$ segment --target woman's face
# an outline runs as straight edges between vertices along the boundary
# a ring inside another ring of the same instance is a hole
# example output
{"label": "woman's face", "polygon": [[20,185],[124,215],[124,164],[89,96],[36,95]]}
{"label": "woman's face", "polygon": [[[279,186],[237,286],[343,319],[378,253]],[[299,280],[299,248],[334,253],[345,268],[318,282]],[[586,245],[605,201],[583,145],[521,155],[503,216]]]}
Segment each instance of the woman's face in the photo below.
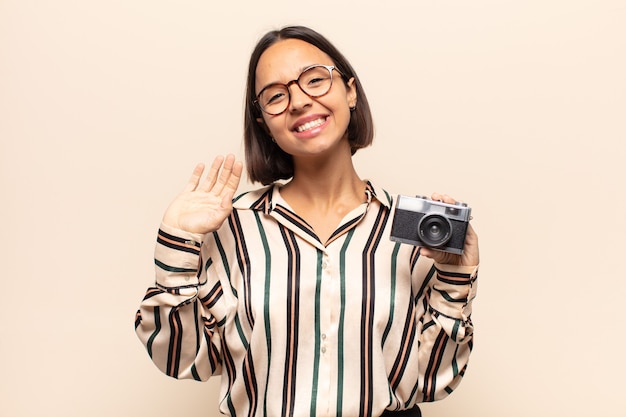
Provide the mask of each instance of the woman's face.
{"label": "woman's face", "polygon": [[[289,85],[290,103],[284,112],[275,116],[264,113],[257,121],[265,126],[276,142],[284,151],[295,157],[318,156],[339,146],[347,144],[347,129],[350,119],[350,108],[356,105],[356,89],[354,85],[354,79],[350,79],[346,85],[337,71],[333,70],[333,81],[329,92],[321,97],[313,98],[304,93],[296,83]],[[301,40],[287,39],[278,42],[267,49],[261,56],[256,68],[256,95],[266,86],[273,83],[287,83],[298,78],[303,69],[315,64],[334,65],[330,57],[314,46]]]}

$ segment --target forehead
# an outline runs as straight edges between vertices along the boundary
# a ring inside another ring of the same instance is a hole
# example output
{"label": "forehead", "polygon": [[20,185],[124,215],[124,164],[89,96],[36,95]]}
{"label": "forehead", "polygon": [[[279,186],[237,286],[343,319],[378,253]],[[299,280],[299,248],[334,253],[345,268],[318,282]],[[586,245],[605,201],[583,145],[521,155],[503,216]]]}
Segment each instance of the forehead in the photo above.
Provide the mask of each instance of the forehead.
{"label": "forehead", "polygon": [[259,60],[256,69],[256,85],[260,86],[268,83],[284,81],[288,81],[297,77],[302,70],[306,67],[313,64],[319,64],[332,65],[334,64],[331,58],[314,45],[298,39],[288,39],[277,42],[264,51]]}

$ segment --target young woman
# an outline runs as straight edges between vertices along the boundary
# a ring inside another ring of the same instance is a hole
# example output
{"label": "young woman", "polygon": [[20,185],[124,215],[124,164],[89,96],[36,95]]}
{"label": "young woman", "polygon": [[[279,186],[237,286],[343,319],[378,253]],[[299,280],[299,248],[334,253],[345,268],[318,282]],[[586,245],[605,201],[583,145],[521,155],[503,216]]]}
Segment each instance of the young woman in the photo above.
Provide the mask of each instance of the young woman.
{"label": "young woman", "polygon": [[[420,416],[417,403],[445,398],[459,383],[465,371],[472,346],[471,305],[475,296],[478,265],[478,241],[470,225],[462,256],[390,241],[390,231],[394,214],[394,196],[357,176],[351,155],[372,142],[373,128],[368,103],[356,73],[340,52],[321,35],[306,27],[289,27],[266,34],[254,49],[249,66],[245,118],[246,169],[251,180],[266,187],[234,198],[244,166],[231,155],[216,158],[205,176],[202,163],[196,167],[186,187],[166,211],[158,235],[155,254],[156,285],[148,290],[136,317],[136,331],[156,365],[170,377],[202,380],[221,374],[220,412],[233,416]],[[446,195],[432,194],[432,199],[455,203]]]}

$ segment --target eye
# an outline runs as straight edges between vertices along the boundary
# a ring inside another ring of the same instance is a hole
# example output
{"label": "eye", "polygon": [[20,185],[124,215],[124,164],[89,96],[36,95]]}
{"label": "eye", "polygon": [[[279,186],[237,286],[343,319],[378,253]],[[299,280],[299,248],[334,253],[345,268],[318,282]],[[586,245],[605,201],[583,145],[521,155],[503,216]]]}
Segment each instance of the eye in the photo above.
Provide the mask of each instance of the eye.
{"label": "eye", "polygon": [[278,92],[280,93],[276,93],[271,96],[268,97],[266,101],[266,104],[273,104],[281,101],[285,96],[285,95],[286,94]]}
{"label": "eye", "polygon": [[317,78],[313,78],[309,80],[308,80],[307,84],[310,86],[315,86],[313,85],[318,84],[323,82],[328,78],[318,77]]}
{"label": "eye", "polygon": [[274,104],[279,103],[286,98],[287,92],[284,86],[280,85],[272,85],[265,89],[262,93],[260,99],[261,103],[265,106]]}
{"label": "eye", "polygon": [[314,66],[304,71],[299,78],[299,84],[308,91],[309,91],[313,94],[318,94],[317,92],[326,88],[330,86],[330,80],[331,80],[329,71],[326,67],[322,66]]}

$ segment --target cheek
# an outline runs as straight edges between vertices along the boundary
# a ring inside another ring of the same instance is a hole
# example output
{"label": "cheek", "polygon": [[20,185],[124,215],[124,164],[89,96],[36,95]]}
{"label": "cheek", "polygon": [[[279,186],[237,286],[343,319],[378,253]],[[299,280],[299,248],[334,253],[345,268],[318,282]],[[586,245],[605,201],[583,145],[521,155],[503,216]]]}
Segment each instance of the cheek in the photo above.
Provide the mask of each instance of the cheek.
{"label": "cheek", "polygon": [[340,127],[347,129],[348,126],[350,122],[351,117],[351,113],[348,106],[346,106],[348,105],[344,106],[335,113],[337,121],[337,123],[342,125]]}
{"label": "cheek", "polygon": [[287,126],[286,128],[285,118],[280,116],[279,117],[270,119],[265,121],[266,131],[268,131],[269,135],[275,138],[285,134],[288,130]]}

